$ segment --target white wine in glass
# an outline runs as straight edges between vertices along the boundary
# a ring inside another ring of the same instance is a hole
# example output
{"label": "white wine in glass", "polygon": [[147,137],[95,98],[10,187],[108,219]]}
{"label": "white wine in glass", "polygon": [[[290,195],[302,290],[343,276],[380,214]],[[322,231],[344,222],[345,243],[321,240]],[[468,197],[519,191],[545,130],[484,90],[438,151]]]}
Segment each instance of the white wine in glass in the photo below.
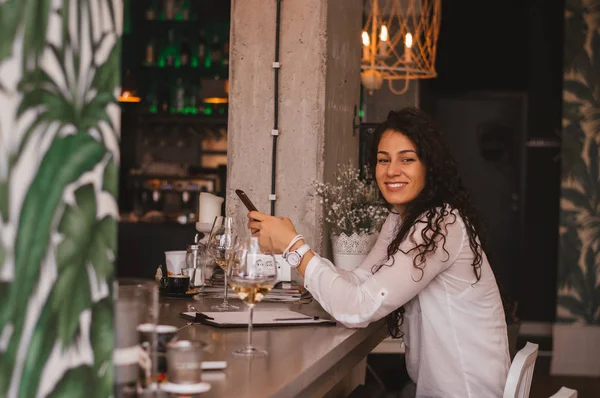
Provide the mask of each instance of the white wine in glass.
{"label": "white wine in glass", "polygon": [[229,261],[225,259],[219,259],[215,260],[215,262],[223,271],[227,271],[229,265]]}
{"label": "white wine in glass", "polygon": [[230,285],[238,295],[241,300],[248,305],[259,303],[272,288],[277,278],[257,278],[253,280],[250,280],[246,278],[240,278],[233,276],[228,279]]}
{"label": "white wine in glass", "polygon": [[240,356],[264,356],[268,354],[266,350],[259,349],[253,346],[252,341],[252,327],[254,306],[259,302],[263,300],[266,295],[273,287],[277,280],[277,270],[276,261],[268,239],[263,238],[263,247],[259,246],[259,241],[257,237],[253,237],[239,240],[229,265],[229,283],[242,301],[249,306],[248,338],[246,347],[233,351],[233,355]]}

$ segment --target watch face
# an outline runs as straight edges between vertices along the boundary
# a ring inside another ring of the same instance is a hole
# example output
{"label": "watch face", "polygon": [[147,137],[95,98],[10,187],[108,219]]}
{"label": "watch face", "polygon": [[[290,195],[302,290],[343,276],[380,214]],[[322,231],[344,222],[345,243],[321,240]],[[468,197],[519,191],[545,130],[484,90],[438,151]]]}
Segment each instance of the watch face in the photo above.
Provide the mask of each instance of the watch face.
{"label": "watch face", "polygon": [[296,251],[288,253],[286,260],[291,266],[296,267],[300,264],[301,257]]}

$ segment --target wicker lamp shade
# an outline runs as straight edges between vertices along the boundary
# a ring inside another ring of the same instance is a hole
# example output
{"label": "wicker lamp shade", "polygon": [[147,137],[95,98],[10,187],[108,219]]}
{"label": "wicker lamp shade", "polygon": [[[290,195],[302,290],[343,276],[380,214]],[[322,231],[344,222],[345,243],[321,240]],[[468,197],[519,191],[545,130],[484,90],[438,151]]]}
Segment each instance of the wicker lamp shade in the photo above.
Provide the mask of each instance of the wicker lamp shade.
{"label": "wicker lamp shade", "polygon": [[[409,81],[415,79],[436,78],[435,62],[438,36],[441,22],[441,0],[367,0],[365,7],[366,22],[361,35],[363,47],[361,66],[363,86],[371,93],[378,88],[373,82],[381,84],[381,80],[387,80],[391,91],[397,94],[401,94],[407,90]],[[404,87],[399,90],[393,86],[396,80],[404,81]],[[373,77],[380,74],[379,78]]]}

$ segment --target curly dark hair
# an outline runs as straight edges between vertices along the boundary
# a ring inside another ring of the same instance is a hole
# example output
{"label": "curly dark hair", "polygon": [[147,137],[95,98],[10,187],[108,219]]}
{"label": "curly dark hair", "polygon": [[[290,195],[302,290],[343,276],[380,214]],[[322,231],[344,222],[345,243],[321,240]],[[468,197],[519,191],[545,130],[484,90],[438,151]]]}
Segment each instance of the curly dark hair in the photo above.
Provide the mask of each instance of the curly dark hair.
{"label": "curly dark hair", "polygon": [[[384,265],[393,266],[393,255],[400,250],[400,244],[410,237],[417,223],[426,224],[421,234],[424,243],[416,244],[415,239],[410,240],[416,245],[405,253],[413,252],[413,266],[422,273],[428,256],[435,252],[440,241],[445,251],[444,220],[454,208],[464,220],[471,250],[474,254],[472,266],[477,282],[481,277],[481,269],[485,240],[482,226],[459,175],[455,161],[443,140],[441,132],[436,129],[431,119],[422,111],[414,107],[408,107],[396,112],[390,112],[386,120],[375,129],[372,139],[371,162],[371,170],[374,175],[376,169],[378,148],[382,135],[389,130],[403,134],[415,145],[418,157],[426,168],[426,180],[424,188],[414,200],[407,204],[402,215],[402,222],[387,250],[387,257],[385,261],[374,266],[373,272],[377,272]],[[403,321],[404,308],[400,307],[387,316],[388,329],[393,338],[401,337],[400,327]]]}

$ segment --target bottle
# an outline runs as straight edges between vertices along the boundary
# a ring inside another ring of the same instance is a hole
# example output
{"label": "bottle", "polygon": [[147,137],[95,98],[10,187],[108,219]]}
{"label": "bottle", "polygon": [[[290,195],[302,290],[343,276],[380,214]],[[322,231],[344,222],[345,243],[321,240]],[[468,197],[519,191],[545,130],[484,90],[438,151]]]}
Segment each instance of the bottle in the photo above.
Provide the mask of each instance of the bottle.
{"label": "bottle", "polygon": [[165,19],[167,20],[171,20],[174,18],[175,8],[175,0],[165,0],[165,6],[164,4],[165,10]]}
{"label": "bottle", "polygon": [[189,64],[190,60],[190,47],[187,32],[184,32],[183,36],[182,45],[181,43],[180,58],[181,66],[186,66]]}
{"label": "bottle", "polygon": [[148,65],[153,65],[154,63],[154,43],[152,39],[151,38],[147,44],[146,48],[145,63]]}
{"label": "bottle", "polygon": [[160,99],[160,112],[163,113],[168,113],[170,110],[170,99],[169,90],[165,89],[161,92]]}
{"label": "bottle", "polygon": [[158,111],[158,101],[156,89],[156,85],[152,84],[147,94],[146,98],[147,108],[149,113],[157,113]]}
{"label": "bottle", "polygon": [[174,92],[174,108],[173,113],[183,113],[185,106],[185,91],[182,80],[182,79],[178,77]]}
{"label": "bottle", "polygon": [[211,60],[214,65],[218,64],[222,57],[222,53],[218,35],[214,34],[211,49],[211,55],[210,53]]}
{"label": "bottle", "polygon": [[190,5],[189,0],[183,0],[181,8],[181,18],[186,21],[190,19]]}
{"label": "bottle", "polygon": [[167,45],[165,49],[165,62],[167,67],[171,67],[176,66],[177,68],[180,64],[179,56],[178,55],[178,51],[175,44],[174,33],[173,29],[169,29],[168,34],[168,40]]}
{"label": "bottle", "polygon": [[149,20],[154,20],[156,17],[156,5],[154,1],[152,3],[146,11],[146,19]]}
{"label": "bottle", "polygon": [[230,39],[226,38],[223,45],[223,59],[222,61],[223,69],[228,72],[229,62],[229,40]]}
{"label": "bottle", "polygon": [[186,108],[187,112],[186,113],[192,114],[196,114],[197,112],[196,97],[196,87],[189,89],[187,97],[187,103]]}
{"label": "bottle", "polygon": [[212,69],[211,72],[213,76],[216,80],[220,79],[221,69],[222,50],[219,41],[219,37],[215,34],[213,37],[213,41],[211,47],[211,52],[210,56]]}
{"label": "bottle", "polygon": [[198,44],[198,63],[201,65],[205,65],[206,57],[206,43],[205,34],[204,30],[201,29],[199,33]]}

